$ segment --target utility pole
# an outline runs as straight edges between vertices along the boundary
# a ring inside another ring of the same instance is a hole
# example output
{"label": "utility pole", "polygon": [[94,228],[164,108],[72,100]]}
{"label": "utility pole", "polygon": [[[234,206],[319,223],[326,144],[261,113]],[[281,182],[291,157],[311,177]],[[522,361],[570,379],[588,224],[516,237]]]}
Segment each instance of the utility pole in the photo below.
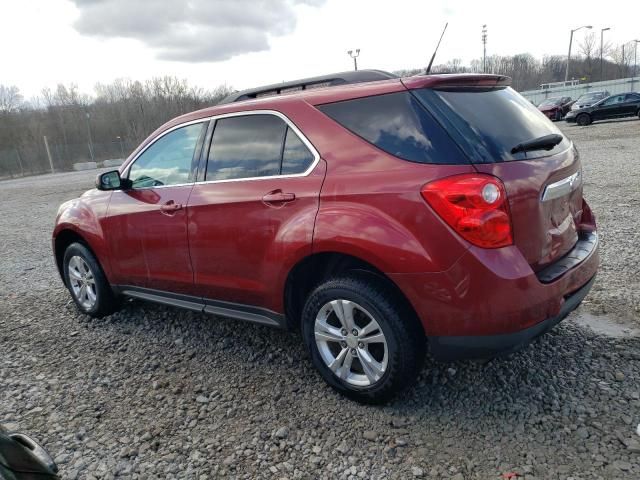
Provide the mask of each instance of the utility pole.
{"label": "utility pole", "polygon": [[487,34],[487,26],[485,23],[482,27],[482,33],[483,53],[483,73],[486,73],[486,54]]}
{"label": "utility pole", "polygon": [[94,157],[93,146],[91,131],[90,122],[90,114],[87,110],[86,115],[87,126],[88,136],[88,141],[89,151],[92,163],[94,161]]}
{"label": "utility pole", "polygon": [[347,52],[354,62],[354,70],[356,71],[358,70],[357,63],[357,57],[358,57],[360,53],[360,49],[356,49],[354,54],[354,50],[350,50]]}
{"label": "utility pole", "polygon": [[570,30],[570,38],[568,54],[565,75],[565,82],[569,81],[568,80],[569,74],[569,67],[571,55],[572,43],[573,34],[577,31],[584,28],[590,29],[593,27],[590,25],[586,26],[582,26],[578,28]]}
{"label": "utility pole", "polygon": [[46,136],[43,136],[45,147],[49,162],[50,163],[51,173],[55,173],[54,167],[50,150],[47,138]]}
{"label": "utility pole", "polygon": [[124,149],[123,144],[123,140],[121,136],[116,136],[117,140],[119,141],[122,158],[125,159]]}
{"label": "utility pole", "polygon": [[603,76],[603,35],[604,31],[610,30],[610,26],[605,28],[601,29],[601,38],[600,59],[600,81],[603,81],[604,77]]}

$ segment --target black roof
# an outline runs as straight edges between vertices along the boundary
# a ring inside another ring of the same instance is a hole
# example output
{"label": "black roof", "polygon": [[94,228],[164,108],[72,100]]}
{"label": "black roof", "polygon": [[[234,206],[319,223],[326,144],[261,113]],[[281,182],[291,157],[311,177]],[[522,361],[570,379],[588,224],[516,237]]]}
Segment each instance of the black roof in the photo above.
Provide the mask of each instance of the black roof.
{"label": "black roof", "polygon": [[220,104],[230,103],[258,98],[265,96],[272,96],[291,92],[316,88],[358,83],[392,79],[399,78],[394,74],[380,70],[359,70],[331,74],[285,82],[239,91],[229,95],[220,102]]}

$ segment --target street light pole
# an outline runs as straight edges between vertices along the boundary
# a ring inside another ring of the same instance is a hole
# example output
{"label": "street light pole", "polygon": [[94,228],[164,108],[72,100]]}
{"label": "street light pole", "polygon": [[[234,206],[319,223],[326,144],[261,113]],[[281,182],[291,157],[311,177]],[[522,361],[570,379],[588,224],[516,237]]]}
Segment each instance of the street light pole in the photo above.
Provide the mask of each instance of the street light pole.
{"label": "street light pole", "polygon": [[610,30],[610,26],[605,28],[601,29],[601,38],[600,59],[600,81],[603,81],[603,35],[604,31]]}
{"label": "street light pole", "polygon": [[357,65],[357,57],[359,56],[360,50],[361,49],[356,49],[354,54],[354,50],[350,50],[347,52],[354,62],[354,70],[356,71],[358,70]]}
{"label": "street light pole", "polygon": [[640,43],[640,41],[639,39],[635,39],[637,40],[634,40],[635,44],[634,55],[634,64],[633,75],[634,77],[637,76],[637,55],[638,43]]}
{"label": "street light pole", "polygon": [[482,32],[483,52],[483,73],[486,73],[486,54],[487,34],[487,26],[485,23],[482,27]]}
{"label": "street light pole", "polygon": [[568,81],[569,73],[569,66],[571,54],[572,45],[573,33],[583,28],[591,29],[593,27],[590,25],[587,26],[582,26],[578,28],[574,29],[570,31],[570,40],[568,53],[567,60],[565,75],[565,82]]}

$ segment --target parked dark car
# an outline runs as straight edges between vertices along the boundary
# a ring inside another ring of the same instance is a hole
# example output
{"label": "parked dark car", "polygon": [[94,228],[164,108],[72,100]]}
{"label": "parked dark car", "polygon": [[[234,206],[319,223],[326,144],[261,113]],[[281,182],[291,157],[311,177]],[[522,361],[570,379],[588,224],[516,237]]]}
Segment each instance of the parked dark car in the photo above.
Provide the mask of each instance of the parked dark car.
{"label": "parked dark car", "polygon": [[575,101],[571,107],[571,110],[576,110],[590,106],[609,96],[609,92],[605,90],[606,91],[595,91],[583,94]]}
{"label": "parked dark car", "polygon": [[640,93],[624,93],[610,96],[589,107],[586,107],[579,110],[573,110],[565,117],[567,122],[576,123],[583,126],[588,125],[594,121],[617,118],[636,116],[640,117]]}
{"label": "parked dark car", "polygon": [[584,197],[580,157],[571,140],[510,86],[510,78],[498,75],[446,74],[399,78],[383,72],[359,71],[268,86],[235,94],[220,105],[183,115],[158,128],[117,170],[98,175],[96,188],[60,206],[53,234],[53,251],[60,274],[80,312],[99,318],[118,309],[118,297],[132,297],[301,332],[312,362],[329,385],[344,394],[363,402],[382,402],[414,382],[423,361],[427,340],[433,356],[441,359],[490,358],[517,350],[553,327],[579,305],[592,286],[598,266],[598,246],[595,219]]}
{"label": "parked dark car", "polygon": [[538,105],[538,109],[546,115],[549,119],[557,121],[561,120],[570,110],[573,103],[571,97],[553,97],[545,100]]}
{"label": "parked dark car", "polygon": [[26,435],[19,433],[9,433],[0,425],[0,480],[58,480],[58,468],[48,453],[36,442]]}

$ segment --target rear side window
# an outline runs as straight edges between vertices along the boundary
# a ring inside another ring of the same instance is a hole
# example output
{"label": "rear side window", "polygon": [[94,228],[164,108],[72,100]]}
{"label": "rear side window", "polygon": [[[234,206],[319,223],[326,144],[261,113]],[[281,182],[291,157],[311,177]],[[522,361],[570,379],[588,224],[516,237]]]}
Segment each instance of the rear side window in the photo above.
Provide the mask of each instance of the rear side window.
{"label": "rear side window", "polygon": [[551,155],[566,150],[569,146],[569,141],[565,138],[551,150],[545,150],[511,153],[512,148],[522,143],[550,134],[562,134],[562,132],[533,105],[511,88],[493,89],[445,90],[422,89],[413,91],[417,98],[445,124],[450,132],[454,132],[459,145],[468,153],[473,163],[486,163],[535,158]]}
{"label": "rear side window", "polygon": [[206,176],[206,180],[221,180],[279,175],[281,152],[287,125],[278,117],[271,115],[248,115],[221,119],[216,121],[211,147],[209,153]]}
{"label": "rear side window", "polygon": [[324,113],[347,129],[388,153],[400,158],[415,162],[434,164],[445,164],[468,163],[453,141],[435,120],[409,92],[398,92],[326,104],[317,107]]}
{"label": "rear side window", "polygon": [[244,179],[273,176],[283,174],[302,174],[312,165],[314,159],[313,154],[291,128],[278,116],[266,114],[258,114],[224,118],[216,121],[207,164],[206,180]]}

